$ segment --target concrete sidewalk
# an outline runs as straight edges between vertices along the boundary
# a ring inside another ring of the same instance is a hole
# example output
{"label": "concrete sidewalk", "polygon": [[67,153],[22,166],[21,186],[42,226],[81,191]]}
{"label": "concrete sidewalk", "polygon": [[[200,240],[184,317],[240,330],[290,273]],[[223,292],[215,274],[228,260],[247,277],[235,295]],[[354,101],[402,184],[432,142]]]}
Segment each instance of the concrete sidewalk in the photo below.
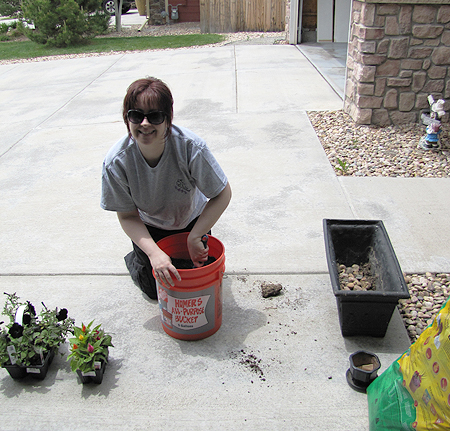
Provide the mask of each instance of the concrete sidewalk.
{"label": "concrete sidewalk", "polygon": [[[13,292],[37,305],[66,307],[79,324],[94,319],[112,333],[115,346],[101,386],[82,386],[63,358],[56,358],[45,381],[13,381],[4,369],[0,377],[2,430],[144,430],[167,426],[188,429],[368,430],[367,397],[350,389],[345,378],[350,353],[363,348],[379,354],[383,370],[409,347],[408,338],[398,313],[394,314],[387,336],[381,339],[341,336],[336,305],[327,273],[322,227],[322,218],[372,218],[384,221],[403,271],[450,271],[449,231],[444,221],[449,211],[450,181],[439,179],[337,178],[308,120],[306,110],[340,110],[343,102],[295,45],[252,46],[239,45],[0,65],[0,190],[1,255],[0,292]],[[148,75],[157,76],[169,84],[175,98],[175,123],[190,128],[206,140],[229,177],[233,192],[232,203],[212,231],[226,246],[226,272],[224,282],[224,319],[221,329],[208,339],[196,342],[177,341],[162,331],[157,303],[143,296],[128,277],[122,257],[130,250],[130,242],[120,228],[115,215],[99,209],[102,157],[126,131],[119,110],[127,87],[133,80]],[[283,284],[284,295],[263,300],[259,287],[264,280]],[[262,373],[255,373],[248,361],[256,361]]]}

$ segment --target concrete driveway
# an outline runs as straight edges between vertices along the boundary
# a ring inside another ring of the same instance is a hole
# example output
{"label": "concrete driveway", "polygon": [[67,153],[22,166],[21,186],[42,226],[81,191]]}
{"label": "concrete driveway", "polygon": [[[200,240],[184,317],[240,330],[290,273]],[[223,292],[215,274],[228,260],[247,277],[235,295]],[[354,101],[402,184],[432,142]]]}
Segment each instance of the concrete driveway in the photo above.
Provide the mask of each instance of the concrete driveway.
{"label": "concrete driveway", "polygon": [[[384,371],[410,344],[399,315],[396,311],[385,338],[341,337],[336,304],[330,285],[323,242],[322,218],[383,218],[403,269],[418,270],[427,265],[442,271],[449,269],[448,233],[443,231],[437,245],[421,239],[435,227],[419,225],[420,206],[413,216],[397,194],[417,200],[425,194],[439,200],[439,207],[432,210],[440,217],[449,207],[442,197],[450,195],[448,179],[404,182],[396,179],[337,179],[308,119],[306,110],[338,110],[343,102],[296,46],[249,46],[245,45],[122,54],[0,65],[0,186],[2,197],[0,204],[0,290],[15,293],[38,306],[42,300],[48,307],[66,307],[79,325],[94,319],[112,333],[114,346],[102,385],[81,385],[63,358],[56,358],[45,381],[13,381],[5,370],[0,371],[0,411],[3,430],[144,430],[166,427],[189,429],[330,430],[368,430],[367,396],[353,391],[345,380],[349,354],[362,348],[378,353]],[[143,296],[128,277],[122,257],[132,248],[114,214],[99,209],[102,160],[111,145],[127,131],[121,119],[121,101],[130,82],[148,74],[167,81],[175,96],[175,124],[186,126],[205,138],[227,174],[234,193],[231,204],[212,231],[226,246],[222,328],[214,335],[202,341],[190,342],[175,340],[162,331],[157,302]],[[264,300],[259,290],[263,281],[282,283],[283,295]],[[410,239],[414,241],[415,253],[411,253]]]}

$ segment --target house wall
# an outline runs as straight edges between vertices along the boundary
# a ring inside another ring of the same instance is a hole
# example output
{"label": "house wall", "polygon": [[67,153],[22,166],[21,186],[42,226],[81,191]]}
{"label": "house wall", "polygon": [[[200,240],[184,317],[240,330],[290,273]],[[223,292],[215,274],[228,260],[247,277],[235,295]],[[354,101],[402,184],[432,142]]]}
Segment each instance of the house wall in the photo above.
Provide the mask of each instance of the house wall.
{"label": "house wall", "polygon": [[[200,22],[200,0],[168,0],[169,7],[168,8],[169,18],[171,17],[172,5],[176,7],[178,4],[178,20],[170,20],[170,22]],[[165,0],[149,0],[149,16],[151,25],[161,25],[167,23],[167,19],[162,16],[161,12],[165,11]],[[141,15],[146,15],[146,1],[142,1],[140,5],[136,4]]]}
{"label": "house wall", "polygon": [[[169,4],[175,6],[179,5],[178,8],[179,19],[174,22],[200,22],[200,0],[169,0]],[[169,13],[171,13],[172,9],[169,5],[169,8]]]}
{"label": "house wall", "polygon": [[352,20],[347,62],[347,71],[344,110],[359,124],[372,124],[383,125],[419,122],[421,112],[430,108],[427,98],[430,94],[436,99],[446,99],[446,111],[450,108],[450,17],[450,0],[439,0],[440,3],[419,1],[374,2],[370,1],[352,0]]}

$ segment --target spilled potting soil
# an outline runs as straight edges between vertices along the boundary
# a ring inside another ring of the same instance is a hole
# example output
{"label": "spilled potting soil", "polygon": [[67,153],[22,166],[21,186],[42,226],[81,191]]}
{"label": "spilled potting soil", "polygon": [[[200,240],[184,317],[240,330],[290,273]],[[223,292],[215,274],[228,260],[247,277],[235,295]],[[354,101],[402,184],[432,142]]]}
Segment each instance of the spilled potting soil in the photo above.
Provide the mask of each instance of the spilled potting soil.
{"label": "spilled potting soil", "polygon": [[264,373],[260,365],[261,361],[254,353],[249,353],[242,349],[236,352],[231,352],[230,357],[234,359],[239,359],[239,363],[252,372],[256,374],[261,381],[265,381]]}

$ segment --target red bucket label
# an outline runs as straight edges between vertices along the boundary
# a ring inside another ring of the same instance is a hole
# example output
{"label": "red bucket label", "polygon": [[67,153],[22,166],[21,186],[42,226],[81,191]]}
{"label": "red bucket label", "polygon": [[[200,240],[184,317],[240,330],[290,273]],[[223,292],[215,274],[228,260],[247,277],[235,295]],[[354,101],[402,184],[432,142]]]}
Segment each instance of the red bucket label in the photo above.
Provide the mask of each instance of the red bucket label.
{"label": "red bucket label", "polygon": [[[217,301],[221,301],[220,295],[221,287],[221,283],[219,282],[199,291],[183,292],[179,290],[173,290],[164,288],[158,282],[158,299],[161,315],[161,320],[165,331],[176,338],[201,338],[212,330],[215,332],[221,324],[221,304],[216,304]],[[215,297],[217,289],[219,296]]]}
{"label": "red bucket label", "polygon": [[205,311],[210,295],[202,296],[186,299],[179,299],[168,295],[168,300],[167,304],[168,310],[171,310],[172,318],[172,326],[184,330],[189,330],[198,328],[208,324]]}

